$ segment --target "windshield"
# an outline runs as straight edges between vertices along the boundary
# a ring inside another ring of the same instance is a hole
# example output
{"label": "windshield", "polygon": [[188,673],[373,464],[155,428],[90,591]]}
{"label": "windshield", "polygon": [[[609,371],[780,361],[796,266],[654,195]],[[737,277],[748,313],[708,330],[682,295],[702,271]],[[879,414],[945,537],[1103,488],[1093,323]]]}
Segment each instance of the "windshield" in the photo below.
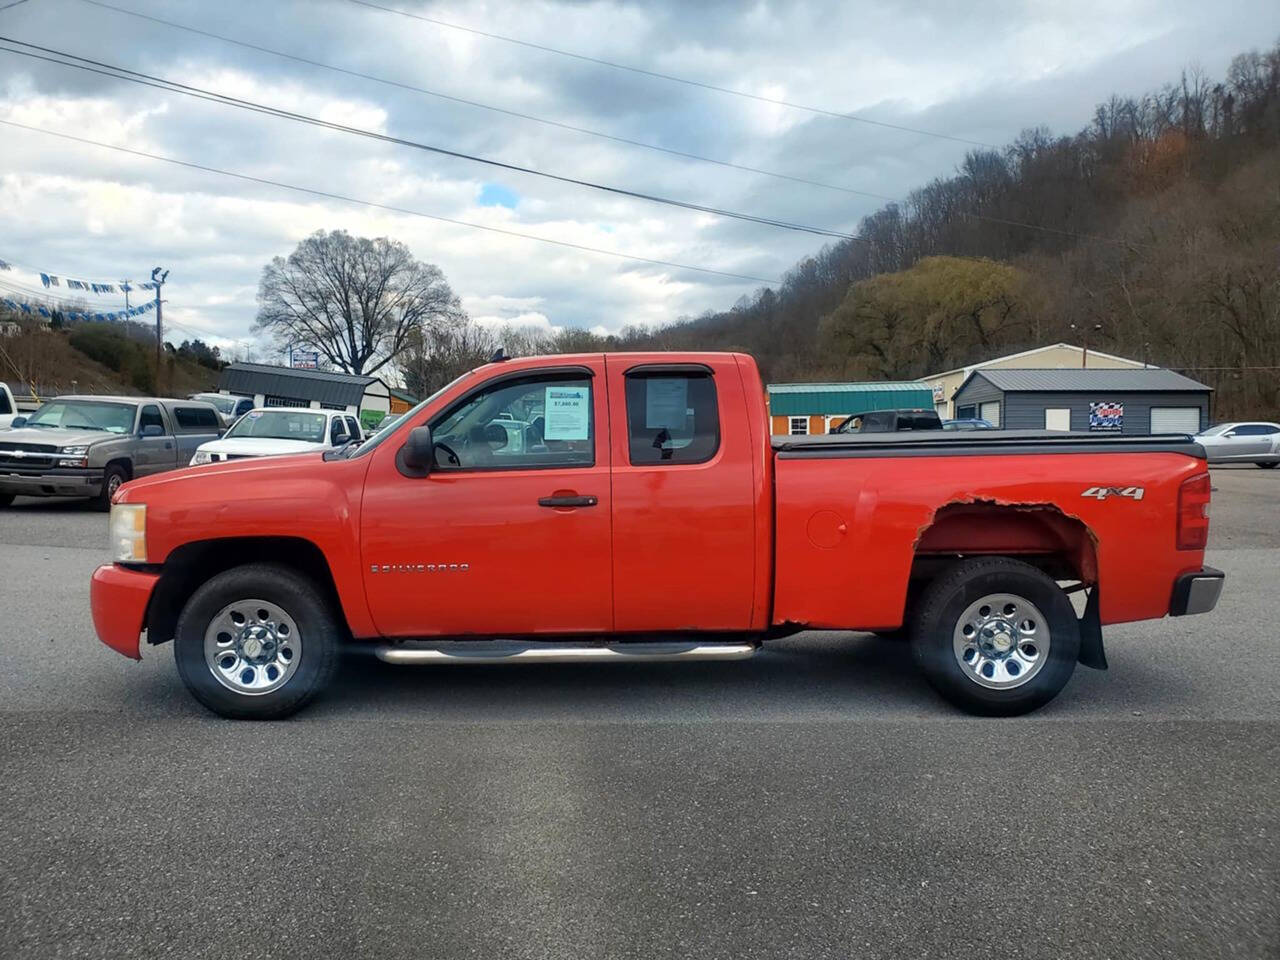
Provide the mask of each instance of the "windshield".
{"label": "windshield", "polygon": [[381,429],[368,440],[358,446],[353,446],[350,456],[354,458],[363,456],[375,449],[392,434],[397,426],[412,418],[443,394],[475,371],[467,371],[421,401],[415,406],[405,413],[396,415],[396,419],[389,429]]}
{"label": "windshield", "polygon": [[27,427],[95,430],[119,434],[132,433],[136,409],[135,405],[115,402],[54,400],[42,405],[26,422]]}
{"label": "windshield", "polygon": [[205,401],[211,403],[220,413],[227,414],[233,413],[235,408],[236,403],[235,398],[228,396],[216,394],[196,394],[191,398]]}
{"label": "windshield", "polygon": [[323,414],[317,414],[294,411],[253,410],[247,413],[226,433],[225,438],[263,438],[296,440],[319,443],[325,441],[327,417]]}

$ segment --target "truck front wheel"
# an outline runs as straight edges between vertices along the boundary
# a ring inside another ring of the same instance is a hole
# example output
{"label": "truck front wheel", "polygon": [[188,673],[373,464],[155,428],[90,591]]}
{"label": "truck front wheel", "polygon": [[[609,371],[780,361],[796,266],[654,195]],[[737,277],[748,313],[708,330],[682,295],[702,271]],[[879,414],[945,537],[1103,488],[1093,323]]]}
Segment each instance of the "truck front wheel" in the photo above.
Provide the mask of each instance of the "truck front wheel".
{"label": "truck front wheel", "polygon": [[930,684],[949,701],[970,713],[992,716],[1018,715],[1035,710],[1055,697],[1070,679],[1078,658],[1080,641],[1079,624],[1070,601],[1054,580],[1032,565],[1003,557],[982,557],[959,561],[933,581],[920,597],[911,639],[913,656]]}
{"label": "truck front wheel", "polygon": [[271,564],[253,564],[233,568],[217,575],[194,592],[180,614],[175,633],[174,650],[179,674],[192,695],[213,712],[232,719],[279,719],[298,711],[325,687],[333,673],[339,651],[340,633],[330,606],[311,581],[287,567]]}
{"label": "truck front wheel", "polygon": [[130,479],[127,468],[120,464],[111,464],[105,470],[101,489],[96,501],[97,507],[104,511],[109,510],[114,496],[121,486]]}

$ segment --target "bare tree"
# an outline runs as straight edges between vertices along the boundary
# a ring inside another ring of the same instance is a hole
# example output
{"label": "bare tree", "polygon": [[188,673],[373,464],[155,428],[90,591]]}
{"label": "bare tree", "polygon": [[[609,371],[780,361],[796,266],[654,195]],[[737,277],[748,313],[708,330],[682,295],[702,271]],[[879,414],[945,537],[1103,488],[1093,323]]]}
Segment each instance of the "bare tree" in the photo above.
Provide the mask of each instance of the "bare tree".
{"label": "bare tree", "polygon": [[345,372],[371,374],[396,358],[425,327],[456,324],[466,317],[439,267],[417,260],[403,243],[385,238],[358,238],[340,231],[318,232],[302,241],[288,258],[275,257],[264,269],[258,292],[259,309],[254,330],[268,333],[280,344],[305,345],[315,349],[335,367]]}

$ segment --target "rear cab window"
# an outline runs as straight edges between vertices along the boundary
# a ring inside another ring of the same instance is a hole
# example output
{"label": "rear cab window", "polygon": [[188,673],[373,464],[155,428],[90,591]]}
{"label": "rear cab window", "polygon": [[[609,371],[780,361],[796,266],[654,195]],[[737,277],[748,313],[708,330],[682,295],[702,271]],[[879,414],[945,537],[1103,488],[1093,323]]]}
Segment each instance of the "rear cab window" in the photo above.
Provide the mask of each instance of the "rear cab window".
{"label": "rear cab window", "polygon": [[647,369],[643,367],[627,371],[625,384],[629,457],[631,465],[705,463],[715,455],[720,445],[720,424],[717,397],[714,380],[709,370],[655,367]]}
{"label": "rear cab window", "polygon": [[196,406],[174,406],[173,411],[177,431],[181,433],[195,433],[216,432],[220,425],[215,411],[212,407]]}

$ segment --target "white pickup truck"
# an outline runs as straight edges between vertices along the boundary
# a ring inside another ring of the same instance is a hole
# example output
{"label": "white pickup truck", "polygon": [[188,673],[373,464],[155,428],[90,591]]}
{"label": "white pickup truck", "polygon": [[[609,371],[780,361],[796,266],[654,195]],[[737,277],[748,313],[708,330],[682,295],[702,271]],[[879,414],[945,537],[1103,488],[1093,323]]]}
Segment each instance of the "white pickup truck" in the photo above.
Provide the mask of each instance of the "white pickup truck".
{"label": "white pickup truck", "polygon": [[0,381],[0,430],[7,430],[11,428],[12,421],[16,416],[20,416],[14,395],[6,383]]}

